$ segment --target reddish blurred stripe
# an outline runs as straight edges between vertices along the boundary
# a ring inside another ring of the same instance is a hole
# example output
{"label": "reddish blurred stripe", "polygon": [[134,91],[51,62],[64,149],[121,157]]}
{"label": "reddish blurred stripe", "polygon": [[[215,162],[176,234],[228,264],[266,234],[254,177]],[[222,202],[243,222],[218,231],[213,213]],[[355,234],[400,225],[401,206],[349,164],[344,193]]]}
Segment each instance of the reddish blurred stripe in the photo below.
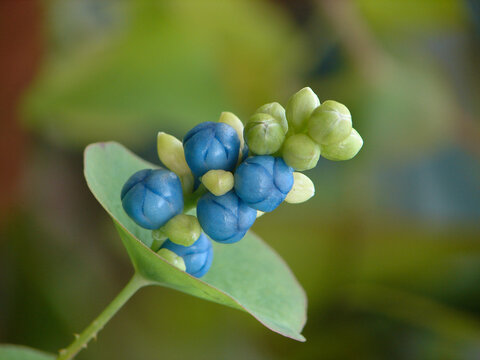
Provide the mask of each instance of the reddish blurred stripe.
{"label": "reddish blurred stripe", "polygon": [[19,107],[21,96],[32,79],[40,59],[41,47],[41,8],[38,0],[0,0],[0,170],[0,224],[19,197],[19,186],[25,153],[26,137],[20,125],[19,116]]}

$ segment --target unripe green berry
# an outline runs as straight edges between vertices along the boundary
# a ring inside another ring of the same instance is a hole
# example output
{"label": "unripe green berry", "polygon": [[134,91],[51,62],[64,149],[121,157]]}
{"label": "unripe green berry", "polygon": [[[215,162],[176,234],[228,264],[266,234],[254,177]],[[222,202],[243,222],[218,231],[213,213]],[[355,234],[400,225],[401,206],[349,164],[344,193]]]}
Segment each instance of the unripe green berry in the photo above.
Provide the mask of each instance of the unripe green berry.
{"label": "unripe green berry", "polygon": [[194,177],[185,159],[184,150],[182,142],[173,136],[160,131],[157,136],[157,150],[160,161],[170,170],[176,174],[180,179],[182,186],[183,193],[188,194],[192,192],[194,183]]}
{"label": "unripe green berry", "polygon": [[359,134],[356,130],[352,128],[350,135],[342,141],[337,143],[326,145],[321,145],[322,156],[327,159],[335,161],[348,160],[354,157],[359,151],[363,145],[363,140]]}
{"label": "unripe green berry", "polygon": [[234,114],[230,112],[222,112],[218,121],[219,122],[224,123],[231,126],[236,131],[240,141],[240,144],[239,159],[241,159],[243,151],[244,145],[244,138],[243,136],[244,126],[241,120]]}
{"label": "unripe green berry", "polygon": [[293,95],[288,101],[286,108],[286,117],[290,126],[294,131],[299,132],[303,130],[307,126],[307,121],[314,109],[320,106],[320,102],[316,94],[309,87],[305,87]]}
{"label": "unripe green berry", "polygon": [[287,138],[287,139],[284,143],[282,151],[282,156],[287,165],[288,165],[296,170],[301,171],[312,169],[317,165],[320,155],[320,146],[316,143],[308,136],[304,134],[296,134]]}
{"label": "unripe green berry", "polygon": [[263,105],[256,110],[255,113],[263,113],[268,114],[275,118],[279,123],[282,127],[285,133],[287,133],[288,129],[288,122],[287,122],[285,109],[277,102],[271,102],[273,103],[268,103]]}
{"label": "unripe green berry", "polygon": [[313,183],[310,178],[303,174],[298,172],[293,172],[294,179],[294,183],[292,188],[285,198],[285,202],[295,204],[304,202],[311,198],[315,193],[315,188]]}
{"label": "unripe green berry", "polygon": [[204,185],[210,192],[216,196],[220,196],[223,195],[229,191],[234,187],[234,177],[232,173],[227,171],[221,170],[210,170],[204,175],[203,175],[201,180]]}
{"label": "unripe green berry", "polygon": [[178,268],[183,271],[186,271],[186,266],[183,258],[179,256],[172,251],[165,248],[162,248],[156,253],[168,262],[174,266]]}
{"label": "unripe green berry", "polygon": [[285,134],[283,129],[279,122],[275,118],[268,114],[262,113],[257,113],[251,117],[244,130],[244,136],[251,152],[258,155],[268,155],[277,152],[281,147],[285,138]]}
{"label": "unripe green berry", "polygon": [[193,244],[200,236],[202,230],[198,221],[195,216],[183,214],[179,214],[174,217],[167,222],[162,228],[162,232],[166,235],[171,242],[184,246],[189,246]]}
{"label": "unripe green berry", "polygon": [[319,144],[326,145],[339,142],[345,139],[350,133],[352,129],[352,120],[351,115],[347,107],[335,101],[330,100],[323,102],[321,106],[314,110],[308,122],[308,135]]}

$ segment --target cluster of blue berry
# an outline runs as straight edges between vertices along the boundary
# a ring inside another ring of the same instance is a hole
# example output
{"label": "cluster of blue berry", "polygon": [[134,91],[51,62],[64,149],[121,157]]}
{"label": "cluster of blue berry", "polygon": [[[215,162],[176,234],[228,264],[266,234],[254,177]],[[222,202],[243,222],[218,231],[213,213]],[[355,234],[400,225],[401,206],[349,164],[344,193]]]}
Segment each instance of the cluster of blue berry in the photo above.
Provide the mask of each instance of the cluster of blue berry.
{"label": "cluster of blue berry", "polygon": [[[152,231],[153,242],[152,249],[169,262],[195,277],[201,277],[209,270],[213,257],[212,245],[208,237],[220,243],[231,244],[241,240],[257,218],[265,212],[271,212],[283,202],[298,203],[308,200],[314,193],[314,185],[308,177],[299,172],[315,167],[321,155],[330,160],[346,160],[355,156],[363,145],[361,137],[352,127],[351,114],[344,105],[331,100],[321,103],[311,88],[304,88],[290,98],[285,109],[277,102],[262,105],[245,125],[233,114],[228,112],[222,113],[218,122],[205,122],[196,126],[187,133],[182,142],[169,134],[159,133],[157,140],[159,158],[168,169],[144,169],[132,175],[125,184],[121,193],[121,200],[125,211],[137,224]],[[184,214],[196,206],[196,216]]]}

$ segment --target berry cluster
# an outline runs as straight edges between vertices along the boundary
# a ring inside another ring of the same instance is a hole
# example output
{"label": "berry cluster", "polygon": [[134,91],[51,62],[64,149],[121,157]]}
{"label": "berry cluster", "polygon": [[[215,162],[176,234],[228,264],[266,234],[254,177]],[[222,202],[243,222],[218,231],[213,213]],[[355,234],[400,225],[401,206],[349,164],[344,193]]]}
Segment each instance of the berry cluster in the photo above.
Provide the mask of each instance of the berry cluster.
{"label": "berry cluster", "polygon": [[[137,172],[128,179],[120,193],[124,210],[139,225],[152,231],[153,242],[152,249],[169,262],[193,276],[200,277],[208,272],[213,258],[213,248],[208,236],[219,243],[230,244],[241,240],[257,218],[265,212],[271,212],[283,202],[296,203],[304,202],[314,195],[314,185],[308,177],[298,171],[308,170],[315,167],[321,155],[329,160],[348,160],[355,156],[363,145],[362,138],[352,126],[350,111],[342,104],[329,100],[322,103],[310,88],[303,88],[290,98],[285,109],[277,102],[263,105],[254,113],[245,126],[234,114],[227,112],[222,113],[218,122],[205,122],[196,126],[187,133],[182,142],[170,135],[160,132],[157,138],[158,153],[161,161],[168,169],[145,169]],[[196,206],[196,216],[185,214]]]}

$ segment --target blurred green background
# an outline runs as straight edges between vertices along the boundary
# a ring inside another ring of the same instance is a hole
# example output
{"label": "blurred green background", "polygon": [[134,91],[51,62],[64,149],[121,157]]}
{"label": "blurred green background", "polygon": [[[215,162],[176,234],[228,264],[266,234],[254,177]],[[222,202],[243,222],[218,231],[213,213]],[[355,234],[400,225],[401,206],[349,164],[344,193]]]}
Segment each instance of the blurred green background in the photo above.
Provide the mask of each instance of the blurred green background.
{"label": "blurred green background", "polygon": [[480,3],[476,0],[320,0],[126,1],[70,0],[29,1],[0,1],[0,161],[0,342],[23,344],[54,352],[66,345],[92,320],[125,284],[133,270],[109,218],[89,192],[82,175],[82,150],[90,141],[119,140],[143,157],[156,162],[155,143],[157,130],[180,136],[200,121],[216,121],[221,111],[232,111],[245,121],[263,102],[278,101],[284,104],[292,92],[309,85],[322,100],[334,99],[347,105],[366,144],[357,157],[349,162],[320,161],[317,168],[308,172],[316,184],[316,197],[302,205],[283,205],[274,213],[260,218],[252,228],[284,257],[307,292],[309,300],[308,319],[304,332],[308,342],[302,344],[268,331],[248,315],[163,288],[145,288],[131,300],[77,359],[420,359],[480,359]]}

